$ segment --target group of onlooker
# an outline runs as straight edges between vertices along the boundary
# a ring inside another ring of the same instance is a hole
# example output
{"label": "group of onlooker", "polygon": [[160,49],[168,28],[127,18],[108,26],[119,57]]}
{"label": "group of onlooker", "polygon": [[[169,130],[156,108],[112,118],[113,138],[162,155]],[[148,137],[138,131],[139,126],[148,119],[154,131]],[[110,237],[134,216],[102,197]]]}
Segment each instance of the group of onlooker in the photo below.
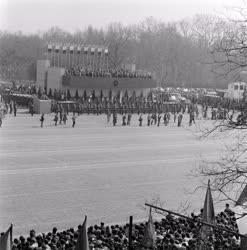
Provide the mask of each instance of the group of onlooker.
{"label": "group of onlooker", "polygon": [[[199,244],[201,244],[201,234],[202,226],[200,222],[199,222],[202,216],[202,209],[200,215],[191,214],[190,219],[186,219],[181,217],[176,217],[168,213],[163,219],[154,222],[155,234],[155,246],[157,250],[170,249],[184,249],[193,250],[198,249]],[[30,235],[27,237],[21,236],[13,240],[13,250],[74,250],[76,244],[81,226],[79,225],[77,229],[71,228],[63,231],[59,231],[54,227],[52,231],[47,233],[38,234],[33,230],[30,231]],[[121,225],[106,225],[102,223],[99,225],[89,226],[87,231],[89,242],[89,246],[91,250],[127,250],[129,242],[129,224]],[[236,235],[219,230],[214,230],[205,243],[206,249],[230,249],[235,250],[239,249],[240,239]],[[220,212],[216,217],[216,225],[238,232],[238,228],[234,212],[227,207],[224,211]],[[138,223],[133,225],[132,236],[132,249],[138,250],[145,249],[143,247],[145,227],[145,223]]]}
{"label": "group of onlooker", "polygon": [[107,69],[109,70],[97,69],[98,70],[89,69],[82,67],[78,66],[74,66],[76,67],[73,67],[66,69],[65,74],[66,75],[80,76],[95,77],[107,77],[124,78],[128,78],[147,79],[151,79],[152,77],[151,73],[142,73],[135,71],[133,72],[129,70],[123,69]]}

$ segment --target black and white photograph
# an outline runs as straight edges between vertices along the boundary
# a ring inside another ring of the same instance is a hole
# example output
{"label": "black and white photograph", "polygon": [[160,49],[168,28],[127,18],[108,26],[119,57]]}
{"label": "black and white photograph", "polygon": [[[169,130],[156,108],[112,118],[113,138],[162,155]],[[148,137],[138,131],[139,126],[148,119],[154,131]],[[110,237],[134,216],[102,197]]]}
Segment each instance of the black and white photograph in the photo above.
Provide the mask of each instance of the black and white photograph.
{"label": "black and white photograph", "polygon": [[247,0],[15,0],[0,0],[0,250],[247,250]]}

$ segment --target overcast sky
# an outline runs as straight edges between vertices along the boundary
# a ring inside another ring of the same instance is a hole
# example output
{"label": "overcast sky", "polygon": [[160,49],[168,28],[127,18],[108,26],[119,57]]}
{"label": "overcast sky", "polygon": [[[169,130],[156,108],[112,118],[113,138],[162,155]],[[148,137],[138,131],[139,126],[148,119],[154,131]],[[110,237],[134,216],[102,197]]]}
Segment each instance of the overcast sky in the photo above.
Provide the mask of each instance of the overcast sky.
{"label": "overcast sky", "polygon": [[26,33],[34,32],[39,30],[43,31],[53,26],[58,26],[69,31],[73,31],[86,27],[90,24],[99,28],[104,27],[111,22],[121,22],[125,24],[135,24],[144,19],[151,16],[159,20],[168,21],[174,21],[189,17],[191,17],[196,14],[212,14],[223,13],[228,6],[240,6],[243,0],[0,0],[0,29],[11,31],[22,31]]}

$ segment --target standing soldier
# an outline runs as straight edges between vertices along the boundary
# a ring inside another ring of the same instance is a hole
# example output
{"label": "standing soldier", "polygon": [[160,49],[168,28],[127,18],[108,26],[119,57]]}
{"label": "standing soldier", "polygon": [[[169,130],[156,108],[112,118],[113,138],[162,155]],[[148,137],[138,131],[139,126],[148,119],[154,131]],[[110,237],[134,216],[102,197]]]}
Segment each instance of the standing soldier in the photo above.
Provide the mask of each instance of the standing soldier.
{"label": "standing soldier", "polygon": [[58,114],[56,113],[54,118],[55,124],[55,126],[57,126],[58,118]]}
{"label": "standing soldier", "polygon": [[0,128],[2,126],[2,122],[3,118],[2,112],[0,112]]}
{"label": "standing soldier", "polygon": [[142,126],[142,120],[143,122],[142,114],[140,114],[139,119],[139,126]]}
{"label": "standing soldier", "polygon": [[33,103],[31,103],[30,108],[30,112],[32,117],[34,113],[34,107]]}
{"label": "standing soldier", "polygon": [[107,111],[107,123],[111,122],[110,121],[111,114],[109,108]]}
{"label": "standing soldier", "polygon": [[14,116],[16,116],[17,111],[17,107],[15,102],[14,104]]}
{"label": "standing soldier", "polygon": [[182,120],[183,116],[181,112],[180,112],[178,116],[178,127],[182,126],[181,125]]}
{"label": "standing soldier", "polygon": [[127,120],[127,125],[130,126],[131,118],[131,113],[128,113]]}
{"label": "standing soldier", "polygon": [[192,109],[190,112],[189,126],[193,125],[192,124],[193,121],[195,125],[195,121],[194,112]]}
{"label": "standing soldier", "polygon": [[64,125],[66,125],[67,117],[66,113],[64,113],[63,116],[63,121]]}
{"label": "standing soldier", "polygon": [[5,103],[6,115],[8,112],[8,105],[9,104]]}
{"label": "standing soldier", "polygon": [[117,115],[114,111],[113,116],[113,126],[116,126],[117,122]]}
{"label": "standing soldier", "polygon": [[74,114],[72,117],[72,126],[74,129],[75,123],[76,118]]}
{"label": "standing soldier", "polygon": [[40,119],[41,125],[42,128],[43,126],[44,118],[44,114],[43,112]]}
{"label": "standing soldier", "polygon": [[174,123],[176,123],[176,120],[177,116],[176,112],[174,112]]}
{"label": "standing soldier", "polygon": [[63,116],[62,110],[61,109],[59,115],[60,113],[60,120],[59,124],[62,124]]}
{"label": "standing soldier", "polygon": [[168,112],[167,115],[167,124],[169,124],[170,118],[170,112]]}
{"label": "standing soldier", "polygon": [[150,126],[151,118],[150,114],[148,112],[147,121],[147,126]]}
{"label": "standing soldier", "polygon": [[207,116],[207,113],[208,107],[206,106],[203,112],[205,112],[203,114],[203,118],[205,118],[206,120]]}
{"label": "standing soldier", "polygon": [[13,110],[12,106],[12,102],[10,102],[9,106],[10,110],[10,114],[12,114],[12,110]]}
{"label": "standing soldier", "polygon": [[126,116],[127,115],[123,114],[122,121],[122,126],[126,126]]}
{"label": "standing soldier", "polygon": [[158,120],[157,125],[159,128],[161,117],[161,116],[162,115],[158,114]]}
{"label": "standing soldier", "polygon": [[167,122],[167,113],[164,113],[163,122],[164,120],[164,124],[166,127],[168,123]]}

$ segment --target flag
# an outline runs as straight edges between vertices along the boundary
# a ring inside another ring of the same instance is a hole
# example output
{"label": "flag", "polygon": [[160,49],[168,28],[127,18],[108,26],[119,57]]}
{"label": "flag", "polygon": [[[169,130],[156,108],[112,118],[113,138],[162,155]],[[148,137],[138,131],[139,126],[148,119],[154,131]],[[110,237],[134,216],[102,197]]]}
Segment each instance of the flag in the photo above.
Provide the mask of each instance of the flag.
{"label": "flag", "polygon": [[88,47],[84,47],[84,54],[87,55],[88,51]]}
{"label": "flag", "polygon": [[9,228],[0,239],[0,250],[11,250],[12,246],[12,232],[13,226],[11,223],[11,226]]}
{"label": "flag", "polygon": [[48,53],[51,53],[52,51],[52,47],[54,47],[50,44],[48,44]]}
{"label": "flag", "polygon": [[74,47],[72,46],[70,46],[70,54],[73,54],[74,52]]}
{"label": "flag", "polygon": [[80,54],[81,50],[81,47],[79,45],[77,48],[77,54]]}
{"label": "flag", "polygon": [[87,232],[87,225],[86,227],[87,220],[87,216],[85,216],[85,219],[81,228],[80,229],[77,242],[75,249],[76,250],[89,250],[89,246]]}
{"label": "flag", "polygon": [[145,228],[143,242],[143,246],[147,248],[153,248],[155,245],[155,229],[152,218],[151,209],[150,207],[149,218],[147,224]]}
{"label": "flag", "polygon": [[67,48],[66,46],[63,46],[63,54],[66,54]]}
{"label": "flag", "polygon": [[210,186],[210,179],[208,182],[208,186],[205,199],[204,206],[203,210],[202,221],[205,222],[212,224],[214,224],[215,220],[215,215],[213,201]]}
{"label": "flag", "polygon": [[[210,224],[214,224],[215,222],[215,215],[213,201],[210,186],[210,179],[208,182],[208,186],[205,199],[203,211],[202,217],[202,221]],[[201,236],[202,244],[200,249],[204,249],[204,242],[207,241],[208,237],[211,233],[211,227],[206,225],[202,225],[201,232]]]}
{"label": "flag", "polygon": [[91,48],[91,55],[94,55],[95,49],[96,48]]}
{"label": "flag", "polygon": [[247,185],[246,185],[239,197],[236,203],[236,206],[240,205],[240,206],[247,202]]}

